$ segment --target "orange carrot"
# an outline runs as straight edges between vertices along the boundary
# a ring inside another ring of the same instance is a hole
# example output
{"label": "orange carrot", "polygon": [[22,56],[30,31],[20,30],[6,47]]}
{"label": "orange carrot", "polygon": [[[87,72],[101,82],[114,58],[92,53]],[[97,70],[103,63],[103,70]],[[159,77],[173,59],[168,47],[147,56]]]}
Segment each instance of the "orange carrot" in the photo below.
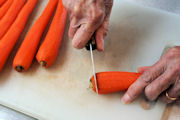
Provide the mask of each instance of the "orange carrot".
{"label": "orange carrot", "polygon": [[36,56],[36,58],[41,65],[45,67],[48,67],[54,63],[58,54],[59,48],[60,48],[63,37],[67,16],[67,11],[65,7],[63,6],[62,1],[63,0],[59,0],[58,6],[54,17],[49,30],[47,34],[45,39],[40,47]]}
{"label": "orange carrot", "polygon": [[[101,73],[96,73],[96,75],[98,91],[99,94],[105,94],[110,93],[123,91],[128,89],[130,85],[136,81],[139,77],[141,75],[140,73],[128,72],[99,72]],[[91,79],[91,83],[90,87],[96,92],[96,90],[94,76]]]}
{"label": "orange carrot", "polygon": [[7,0],[0,0],[0,6],[1,6],[6,3]]}
{"label": "orange carrot", "polygon": [[14,69],[15,69],[19,72],[21,72],[27,70],[30,66],[34,57],[38,46],[42,35],[48,23],[49,22],[54,10],[55,9],[58,2],[58,0],[50,0],[47,6],[40,17],[39,18],[32,27],[25,38],[18,51],[14,59],[13,64]]}
{"label": "orange carrot", "polygon": [[24,5],[26,1],[27,0],[14,0],[11,6],[5,15],[0,21],[0,40],[8,30],[9,28],[12,24],[16,18],[21,9]]}
{"label": "orange carrot", "polygon": [[10,7],[13,2],[13,0],[8,0],[0,9],[0,19],[4,16]]}
{"label": "orange carrot", "polygon": [[12,25],[8,31],[0,41],[0,71],[1,71],[5,63],[15,44],[23,30],[31,13],[35,6],[38,1],[39,0],[28,0],[27,2],[20,12],[15,21]]}

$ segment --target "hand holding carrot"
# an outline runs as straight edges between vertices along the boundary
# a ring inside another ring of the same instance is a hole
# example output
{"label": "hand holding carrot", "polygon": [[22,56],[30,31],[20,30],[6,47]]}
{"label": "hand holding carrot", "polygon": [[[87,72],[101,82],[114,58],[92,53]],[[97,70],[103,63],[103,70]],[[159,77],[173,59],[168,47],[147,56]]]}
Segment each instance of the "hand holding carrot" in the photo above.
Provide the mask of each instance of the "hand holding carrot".
{"label": "hand holding carrot", "polygon": [[176,102],[180,103],[180,46],[176,46],[168,51],[157,63],[151,66],[147,67],[143,67],[139,69],[139,72],[143,73],[135,83],[131,85],[127,92],[125,94],[121,101],[124,103],[130,103],[137,97],[142,93],[144,93],[149,100],[154,100],[158,98],[159,96],[164,102],[169,103]]}

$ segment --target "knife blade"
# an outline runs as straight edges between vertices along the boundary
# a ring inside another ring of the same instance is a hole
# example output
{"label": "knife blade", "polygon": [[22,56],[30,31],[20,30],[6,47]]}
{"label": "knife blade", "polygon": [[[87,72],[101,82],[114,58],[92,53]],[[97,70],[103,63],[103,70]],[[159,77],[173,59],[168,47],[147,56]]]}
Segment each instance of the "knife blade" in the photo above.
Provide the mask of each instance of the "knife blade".
{"label": "knife blade", "polygon": [[91,39],[86,46],[86,48],[89,52],[90,51],[91,56],[92,68],[95,81],[95,84],[96,92],[98,95],[98,88],[96,75],[95,66],[94,59],[93,50],[96,50],[96,43],[95,36],[94,34],[91,38]]}
{"label": "knife blade", "polygon": [[92,44],[90,42],[90,47],[91,59],[92,63],[93,73],[95,81],[96,93],[98,94],[97,80],[96,77],[95,67],[94,60],[93,51]]}

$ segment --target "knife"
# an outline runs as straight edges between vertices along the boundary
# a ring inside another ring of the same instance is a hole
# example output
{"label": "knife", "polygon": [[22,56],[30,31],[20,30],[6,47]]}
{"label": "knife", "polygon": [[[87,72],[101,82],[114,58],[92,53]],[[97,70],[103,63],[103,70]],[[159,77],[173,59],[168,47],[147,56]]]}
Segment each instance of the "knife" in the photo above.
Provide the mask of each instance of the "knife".
{"label": "knife", "polygon": [[96,48],[96,43],[95,36],[94,34],[91,38],[91,39],[86,46],[86,48],[89,52],[90,50],[91,58],[92,66],[95,83],[96,91],[97,95],[98,93],[98,89],[96,75],[95,67],[94,60],[93,50],[96,50],[97,46]]}

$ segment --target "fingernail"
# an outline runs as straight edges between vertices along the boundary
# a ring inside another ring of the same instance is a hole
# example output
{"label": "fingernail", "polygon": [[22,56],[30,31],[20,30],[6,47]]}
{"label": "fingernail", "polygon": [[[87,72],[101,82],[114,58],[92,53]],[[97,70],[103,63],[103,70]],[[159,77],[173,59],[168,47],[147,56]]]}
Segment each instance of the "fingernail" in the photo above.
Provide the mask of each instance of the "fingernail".
{"label": "fingernail", "polygon": [[123,104],[129,104],[130,102],[130,98],[128,94],[125,94],[121,100]]}

